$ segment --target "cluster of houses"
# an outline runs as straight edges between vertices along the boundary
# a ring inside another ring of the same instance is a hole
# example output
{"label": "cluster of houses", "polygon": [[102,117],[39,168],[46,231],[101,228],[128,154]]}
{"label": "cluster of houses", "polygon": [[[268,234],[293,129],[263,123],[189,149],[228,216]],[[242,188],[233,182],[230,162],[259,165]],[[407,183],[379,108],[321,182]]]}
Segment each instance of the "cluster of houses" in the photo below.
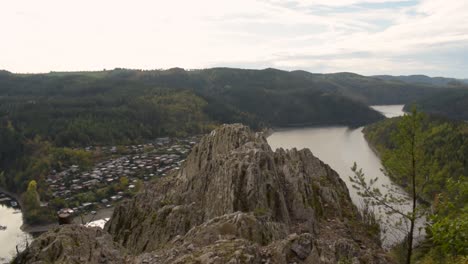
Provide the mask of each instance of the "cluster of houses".
{"label": "cluster of houses", "polygon": [[[134,189],[139,181],[148,181],[159,176],[164,176],[171,171],[178,170],[192,147],[198,140],[197,136],[186,139],[179,139],[161,138],[147,144],[139,145],[134,145],[119,147],[120,151],[123,147],[125,152],[130,154],[123,155],[117,155],[118,151],[116,146],[104,147],[100,147],[101,150],[110,153],[112,158],[96,164],[91,170],[84,171],[75,164],[68,169],[60,172],[52,171],[47,177],[46,182],[54,198],[60,198],[66,201],[75,199],[76,195],[112,185],[113,184],[121,184],[121,178],[125,177],[128,182],[126,186],[127,190],[120,191],[115,194],[98,201],[84,203],[72,209],[66,208],[57,213],[72,213],[78,211],[83,211],[87,212],[97,207],[111,207],[111,204],[120,200]],[[94,147],[89,147],[85,149],[91,151]]]}
{"label": "cluster of houses", "polygon": [[[109,154],[123,154],[121,153],[130,154],[136,154],[148,151],[148,150],[165,148],[169,151],[175,150],[180,152],[185,155],[190,149],[183,148],[188,145],[193,146],[199,139],[199,137],[193,137],[185,139],[172,139],[168,137],[159,138],[151,142],[145,144],[122,146],[89,146],[84,149],[86,151],[94,151],[98,149],[104,153]],[[173,146],[167,149],[167,148],[171,143],[175,143]]]}

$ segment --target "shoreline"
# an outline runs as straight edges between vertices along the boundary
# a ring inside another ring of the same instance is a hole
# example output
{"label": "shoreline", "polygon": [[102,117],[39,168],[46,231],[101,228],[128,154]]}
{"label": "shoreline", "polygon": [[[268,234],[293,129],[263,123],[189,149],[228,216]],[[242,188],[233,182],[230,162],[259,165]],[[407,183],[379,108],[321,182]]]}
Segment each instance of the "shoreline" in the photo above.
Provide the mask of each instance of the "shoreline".
{"label": "shoreline", "polygon": [[23,205],[21,200],[18,194],[11,192],[2,187],[0,187],[0,193],[6,194],[6,195],[11,197],[12,198],[16,201],[18,202],[20,209],[23,208]]}
{"label": "shoreline", "polygon": [[262,132],[264,137],[267,138],[272,135],[275,131],[273,128],[267,128],[262,131],[260,132]]}

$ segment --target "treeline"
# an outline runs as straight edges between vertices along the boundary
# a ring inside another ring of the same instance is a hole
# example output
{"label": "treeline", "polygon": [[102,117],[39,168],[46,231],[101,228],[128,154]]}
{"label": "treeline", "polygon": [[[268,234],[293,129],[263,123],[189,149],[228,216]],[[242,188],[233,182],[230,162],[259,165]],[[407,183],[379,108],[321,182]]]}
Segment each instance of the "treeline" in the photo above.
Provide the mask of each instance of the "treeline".
{"label": "treeline", "polygon": [[[468,228],[468,124],[461,122],[454,122],[443,118],[426,116],[423,120],[422,133],[423,131],[423,163],[419,166],[425,170],[418,172],[418,190],[421,189],[420,201],[432,205],[433,211],[427,230],[428,238],[419,246],[417,257],[421,263],[462,263],[467,258]],[[386,167],[387,155],[396,147],[391,135],[398,129],[401,118],[392,118],[370,125],[364,129],[364,133],[370,144],[374,146],[382,158],[384,167]],[[405,177],[396,176],[393,180],[404,187],[409,183],[400,180]]]}

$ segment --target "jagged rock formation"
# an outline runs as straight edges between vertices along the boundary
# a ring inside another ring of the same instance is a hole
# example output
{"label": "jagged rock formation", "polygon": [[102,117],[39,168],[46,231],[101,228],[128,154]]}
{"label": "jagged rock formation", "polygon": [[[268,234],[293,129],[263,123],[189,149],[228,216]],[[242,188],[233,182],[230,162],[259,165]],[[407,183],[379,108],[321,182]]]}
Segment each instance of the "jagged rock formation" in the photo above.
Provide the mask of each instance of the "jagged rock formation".
{"label": "jagged rock formation", "polygon": [[56,228],[42,235],[38,238],[21,254],[12,263],[124,263],[124,249],[112,241],[112,237],[107,233],[101,229],[96,227],[91,228],[75,225],[67,225],[60,228]]}
{"label": "jagged rock formation", "polygon": [[[117,261],[132,263],[335,263],[340,261],[352,263],[387,263],[378,244],[377,234],[368,234],[365,225],[359,221],[359,215],[350,198],[345,184],[331,168],[312,155],[309,150],[279,150],[273,152],[262,134],[252,132],[245,126],[237,124],[223,126],[206,136],[193,149],[180,172],[151,184],[132,200],[123,203],[115,209],[113,216],[105,228],[118,246],[124,248],[118,256],[110,255]],[[47,251],[50,243],[39,242],[41,246],[34,245],[37,250]],[[41,255],[31,248],[23,255]],[[95,258],[88,262],[98,263]],[[25,264],[29,261],[18,261]],[[32,258],[18,258],[28,260]]]}

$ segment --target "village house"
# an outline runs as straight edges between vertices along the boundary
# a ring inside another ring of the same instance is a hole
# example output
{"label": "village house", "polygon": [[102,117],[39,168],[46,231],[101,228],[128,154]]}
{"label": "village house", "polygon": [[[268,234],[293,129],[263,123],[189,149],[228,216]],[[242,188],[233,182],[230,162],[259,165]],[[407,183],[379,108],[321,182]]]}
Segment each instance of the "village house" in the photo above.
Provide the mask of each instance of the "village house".
{"label": "village house", "polygon": [[[129,191],[135,189],[137,181],[147,181],[156,176],[164,177],[167,173],[179,169],[189,151],[198,138],[179,139],[159,138],[150,143],[118,147],[117,146],[101,147],[88,146],[84,150],[89,151],[99,150],[113,156],[107,160],[102,161],[94,165],[92,169],[84,171],[77,165],[72,165],[66,170],[59,172],[55,171],[51,171],[45,181],[53,196],[64,199],[66,201],[77,201],[74,197],[80,193],[89,192],[94,192],[99,189],[121,184],[120,179],[125,176],[130,183],[125,192],[119,191],[116,196],[109,193],[109,197],[102,197],[93,202],[83,203],[80,206],[74,207],[73,211],[82,210],[87,210],[92,205],[111,206],[111,203],[115,202],[121,199],[125,196],[131,195]],[[123,156],[115,157],[120,154]]]}

